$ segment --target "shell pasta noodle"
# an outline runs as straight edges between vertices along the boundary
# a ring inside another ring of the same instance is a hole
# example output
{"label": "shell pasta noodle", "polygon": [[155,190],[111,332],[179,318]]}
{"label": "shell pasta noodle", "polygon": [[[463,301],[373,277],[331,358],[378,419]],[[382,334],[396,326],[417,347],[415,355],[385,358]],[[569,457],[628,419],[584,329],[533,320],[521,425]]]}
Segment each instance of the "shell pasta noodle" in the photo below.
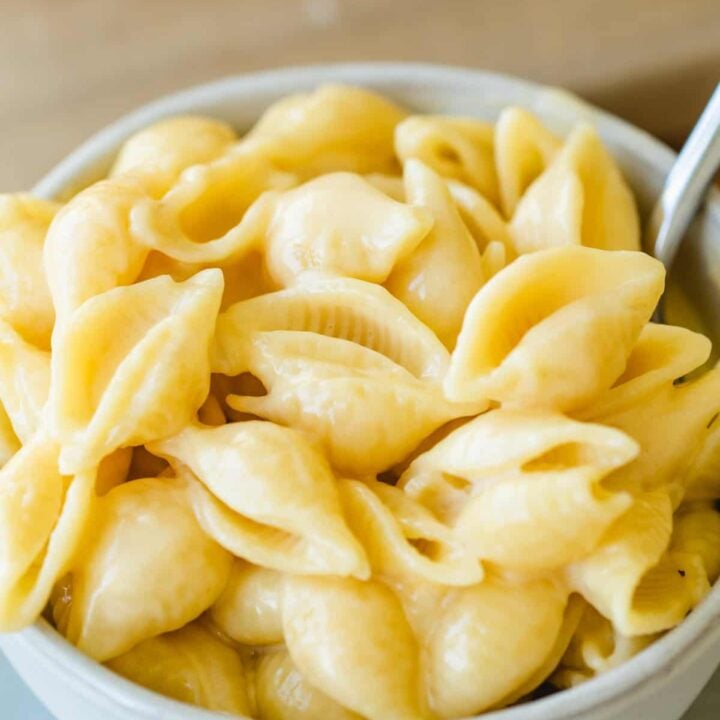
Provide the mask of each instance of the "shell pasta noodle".
{"label": "shell pasta noodle", "polygon": [[638,217],[632,192],[595,129],[582,123],[560,138],[522,107],[504,108],[493,123],[470,117],[420,116],[367,89],[334,85],[279,100],[243,135],[217,118],[169,117],[134,134],[119,150],[108,176],[57,203],[19,193],[0,196],[0,632],[18,631],[42,617],[89,657],[146,689],[229,716],[266,720],[453,720],[477,715],[586,682],[640,653],[694,610],[720,575],[720,368],[706,368],[710,342],[695,332],[650,321],[666,280],[661,263],[640,251]]}

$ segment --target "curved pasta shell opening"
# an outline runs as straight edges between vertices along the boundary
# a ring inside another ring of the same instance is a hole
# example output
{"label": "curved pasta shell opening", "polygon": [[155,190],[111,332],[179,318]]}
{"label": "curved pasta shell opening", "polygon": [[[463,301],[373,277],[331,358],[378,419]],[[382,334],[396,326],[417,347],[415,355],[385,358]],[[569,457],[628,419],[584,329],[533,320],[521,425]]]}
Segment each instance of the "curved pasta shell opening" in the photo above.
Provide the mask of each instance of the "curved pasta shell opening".
{"label": "curved pasta shell opening", "polygon": [[366,549],[374,573],[397,582],[415,582],[424,581],[449,586],[474,584],[482,580],[483,571],[479,562],[454,539],[450,530],[436,521],[425,508],[416,504],[399,489],[376,482],[363,482],[347,480],[341,482],[341,495],[350,527]]}
{"label": "curved pasta shell opening", "polygon": [[443,116],[411,116],[399,124],[395,131],[395,150],[399,159],[404,163],[409,160],[419,160],[443,177],[456,179],[473,186],[492,202],[496,202],[498,195],[496,171],[493,159],[493,126],[474,119]]}
{"label": "curved pasta shell opening", "polygon": [[258,153],[249,149],[241,143],[213,162],[188,168],[173,187],[161,199],[138,202],[132,209],[130,217],[133,234],[147,247],[161,252],[176,260],[191,263],[225,263],[246,253],[259,243],[269,218],[272,193],[262,196],[266,191],[281,190],[294,184],[295,178],[279,171]]}
{"label": "curved pasta shell opening", "polygon": [[701,558],[693,554],[668,551],[672,532],[672,507],[667,493],[655,492],[639,496],[631,508],[612,525],[596,549],[588,556],[568,569],[571,585],[603,615],[609,619],[620,633],[628,636],[645,635],[669,629],[679,623],[709,589],[708,579]]}
{"label": "curved pasta shell opening", "polygon": [[496,275],[479,291],[468,308],[445,382],[445,391],[451,399],[488,397],[493,400],[566,409],[586,403],[611,385],[623,371],[632,347],[652,312],[663,288],[664,270],[658,261],[640,253],[609,252],[569,246],[521,257]]}

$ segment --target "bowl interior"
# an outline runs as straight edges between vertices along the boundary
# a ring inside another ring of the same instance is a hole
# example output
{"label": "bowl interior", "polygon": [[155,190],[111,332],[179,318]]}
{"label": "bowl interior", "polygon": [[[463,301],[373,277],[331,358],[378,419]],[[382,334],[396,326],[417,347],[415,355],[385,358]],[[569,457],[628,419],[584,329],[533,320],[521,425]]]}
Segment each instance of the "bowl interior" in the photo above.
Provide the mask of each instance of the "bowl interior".
{"label": "bowl interior", "polygon": [[[537,114],[552,130],[565,135],[578,120],[593,121],[635,191],[643,219],[656,198],[675,156],[669,149],[644,132],[590,106],[566,92],[491,73],[423,65],[380,63],[299,68],[233,77],[173,95],[146,106],[106,128],[75,151],[35,186],[33,193],[45,198],[64,198],[105,174],[121,142],[135,131],[163,117],[184,113],[208,114],[226,120],[239,129],[248,128],[269,104],[287,94],[309,90],[325,82],[356,84],[378,91],[419,112],[466,115],[491,121],[508,105],[520,105]],[[568,720],[589,707],[616,699],[657,675],[658,671],[685,653],[698,652],[701,645],[720,641],[720,587],[716,587],[710,597],[679,627],[625,665],[585,685],[547,698],[482,716],[490,720]],[[720,316],[707,299],[720,296],[720,197],[715,190],[695,222],[670,279],[678,299],[668,309],[669,318],[720,331]],[[132,685],[80,655],[42,621],[22,634],[43,656],[63,665],[71,680],[115,698],[131,698],[137,717],[179,717],[194,720],[222,717],[216,713],[185,707]]]}

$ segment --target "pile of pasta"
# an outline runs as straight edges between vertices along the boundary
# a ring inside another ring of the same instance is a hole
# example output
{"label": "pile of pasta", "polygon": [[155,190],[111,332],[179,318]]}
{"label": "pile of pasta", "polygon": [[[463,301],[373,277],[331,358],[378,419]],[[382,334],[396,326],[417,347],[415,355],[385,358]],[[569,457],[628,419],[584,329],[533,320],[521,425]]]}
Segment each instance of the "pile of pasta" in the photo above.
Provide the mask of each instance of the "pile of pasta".
{"label": "pile of pasta", "polygon": [[710,342],[694,332],[649,321],[665,284],[662,264],[640,251],[637,213],[631,191],[592,127],[582,124],[561,140],[519,107],[503,110],[494,126],[469,118],[413,115],[367,90],[330,86],[279,101],[240,140],[227,124],[198,116],[166,119],[128,138],[108,175],[60,204],[14,194],[0,199],[0,629],[14,632],[44,615],[78,648],[127,678],[166,695],[215,710],[269,720],[410,720],[463,717],[526,699],[544,682],[565,688],[616,666],[684,619],[720,574],[720,421],[720,370],[692,373],[709,359]]}

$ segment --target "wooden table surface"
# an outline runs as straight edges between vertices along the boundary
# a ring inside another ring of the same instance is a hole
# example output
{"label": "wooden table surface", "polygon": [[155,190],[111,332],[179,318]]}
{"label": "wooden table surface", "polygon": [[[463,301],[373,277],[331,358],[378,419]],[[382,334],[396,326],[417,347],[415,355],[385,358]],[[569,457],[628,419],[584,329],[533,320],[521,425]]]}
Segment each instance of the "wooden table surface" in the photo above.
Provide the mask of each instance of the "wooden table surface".
{"label": "wooden table surface", "polygon": [[566,87],[644,127],[673,144],[679,144],[720,76],[720,0],[357,0],[0,0],[0,192],[26,188],[88,135],[139,104],[188,85],[254,69],[321,62],[388,59],[429,61],[492,69]]}

